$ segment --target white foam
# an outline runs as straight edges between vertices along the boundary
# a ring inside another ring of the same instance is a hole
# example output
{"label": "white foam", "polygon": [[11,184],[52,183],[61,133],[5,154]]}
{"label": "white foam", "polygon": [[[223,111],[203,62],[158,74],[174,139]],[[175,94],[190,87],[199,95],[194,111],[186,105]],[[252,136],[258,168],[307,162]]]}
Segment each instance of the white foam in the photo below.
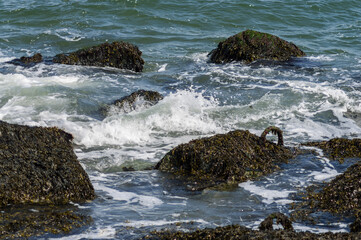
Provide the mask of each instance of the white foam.
{"label": "white foam", "polygon": [[66,240],[85,239],[115,239],[116,231],[112,226],[107,226],[105,227],[97,227],[96,229],[92,229],[88,230],[84,233],[74,235],[66,236],[58,238],[48,238],[51,239],[58,240],[58,239],[62,240]]}
{"label": "white foam", "polygon": [[262,198],[262,202],[266,203],[267,204],[277,203],[282,204],[288,204],[294,202],[291,200],[286,199],[288,198],[289,194],[294,192],[296,191],[284,190],[271,190],[264,187],[256,186],[252,181],[248,181],[246,182],[240,183],[239,186],[248,191],[252,193],[250,194],[261,196]]}
{"label": "white foam", "polygon": [[150,226],[161,226],[174,224],[179,223],[189,223],[193,222],[194,223],[206,224],[209,222],[207,222],[202,219],[198,219],[194,220],[178,220],[174,221],[162,220],[150,221],[152,220],[142,220],[126,222],[118,224],[116,225],[118,226],[122,226],[138,228]]}
{"label": "white foam", "polygon": [[120,201],[124,201],[128,204],[132,204],[136,203],[148,208],[154,208],[155,206],[162,205],[163,201],[158,198],[151,196],[140,195],[130,192],[122,192],[98,183],[93,183],[94,187],[96,190],[100,190],[105,192],[108,194],[107,195],[111,196],[113,200]]}
{"label": "white foam", "polygon": [[164,72],[165,71],[168,64],[163,64],[163,66],[162,64],[158,70],[158,72]]}
{"label": "white foam", "polygon": [[55,35],[62,39],[66,40],[67,41],[74,42],[79,41],[82,39],[84,39],[79,32],[73,29],[64,28],[60,28],[62,29],[52,30],[47,30],[43,33],[50,35]]}
{"label": "white foam", "polygon": [[179,91],[166,97],[156,105],[153,106],[140,112],[136,111],[126,114],[117,114],[109,116],[102,121],[95,120],[90,123],[84,124],[80,123],[77,127],[71,129],[75,136],[77,142],[88,147],[94,146],[111,145],[138,144],[145,144],[149,142],[162,143],[163,140],[158,137],[171,132],[180,132],[184,134],[197,132],[199,134],[208,134],[214,132],[220,132],[222,129],[218,126],[217,122],[213,121],[208,115],[208,111],[217,106],[215,99],[207,99],[200,94],[193,91]]}

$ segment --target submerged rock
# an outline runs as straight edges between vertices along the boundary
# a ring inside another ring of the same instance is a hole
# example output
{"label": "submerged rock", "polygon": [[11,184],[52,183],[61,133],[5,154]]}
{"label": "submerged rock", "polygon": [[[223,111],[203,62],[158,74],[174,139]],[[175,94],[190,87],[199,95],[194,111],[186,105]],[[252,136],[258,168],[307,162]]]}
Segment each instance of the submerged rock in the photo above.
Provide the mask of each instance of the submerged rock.
{"label": "submerged rock", "polygon": [[53,62],[56,63],[72,65],[84,65],[88,66],[111,67],[131,70],[137,72],[141,72],[143,68],[144,62],[141,56],[142,52],[138,48],[138,47],[130,43],[122,42],[114,42],[112,43],[105,43],[95,46],[83,49],[73,52],[69,54],[59,54],[54,57]]}
{"label": "submerged rock", "polygon": [[135,110],[139,108],[147,108],[154,105],[163,99],[163,95],[157,92],[153,91],[139,90],[129,95],[117,100],[113,103],[112,107],[108,108],[108,111],[119,111],[123,112],[128,113]]}
{"label": "submerged rock", "polygon": [[171,173],[177,176],[184,177],[196,183],[194,190],[198,189],[197,185],[200,186],[209,187],[225,183],[229,184],[241,182],[256,178],[272,172],[278,169],[277,163],[285,163],[294,156],[289,149],[266,140],[265,137],[261,138],[247,131],[237,130],[224,134],[220,134],[210,137],[194,140],[188,143],[179,145],[164,156],[155,168],[161,171]]}
{"label": "submerged rock", "polygon": [[209,53],[210,61],[214,63],[228,63],[234,61],[241,61],[246,63],[250,63],[256,60],[262,59],[263,60],[286,61],[294,57],[300,57],[305,56],[305,53],[294,44],[281,39],[279,37],[269,34],[251,30],[247,30],[230,37],[219,43],[217,48],[213,50]]}
{"label": "submerged rock", "polygon": [[63,204],[71,202],[81,202],[94,199],[95,195],[93,187],[86,173],[78,161],[72,146],[72,135],[65,132],[57,128],[33,127],[10,124],[0,121],[0,207],[17,204]]}
{"label": "submerged rock", "polygon": [[328,141],[316,142],[309,142],[302,145],[309,146],[311,146],[321,148],[327,156],[335,160],[339,160],[341,163],[346,158],[355,158],[353,157],[361,158],[361,139],[351,139],[353,140],[342,138],[335,138]]}

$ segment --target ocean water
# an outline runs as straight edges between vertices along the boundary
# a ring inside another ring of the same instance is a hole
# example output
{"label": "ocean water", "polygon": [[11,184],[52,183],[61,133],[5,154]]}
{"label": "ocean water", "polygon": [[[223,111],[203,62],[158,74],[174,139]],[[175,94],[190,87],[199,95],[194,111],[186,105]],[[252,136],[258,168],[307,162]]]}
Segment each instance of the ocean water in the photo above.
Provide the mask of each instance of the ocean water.
{"label": "ocean water", "polygon": [[[289,214],[294,195],[312,184],[330,180],[359,159],[351,159],[341,165],[326,158],[319,149],[316,155],[302,155],[281,166],[281,170],[259,180],[241,183],[237,189],[229,192],[209,191],[189,192],[175,182],[170,182],[165,174],[144,169],[155,164],[170,150],[179,144],[198,138],[237,129],[246,129],[258,135],[268,126],[275,125],[284,130],[285,145],[296,146],[305,141],[327,140],[336,137],[361,137],[361,8],[359,0],[338,0],[288,1],[284,0],[212,1],[105,0],[52,0],[44,2],[31,0],[0,0],[0,119],[12,123],[40,126],[56,126],[74,135],[74,150],[89,175],[98,196],[93,202],[76,206],[94,219],[91,225],[61,236],[43,236],[59,239],[138,239],[153,230],[167,228],[182,230],[238,224],[257,229],[258,224],[270,213],[277,211]],[[209,63],[207,55],[223,39],[247,29],[252,29],[276,35],[299,46],[308,56],[282,64],[250,64],[234,63],[219,65]],[[30,67],[14,66],[7,61],[40,52],[45,58],[102,43],[107,41],[128,41],[138,46],[146,63],[143,73],[107,68],[41,64]],[[114,113],[104,117],[99,110],[106,105],[139,89],[158,91],[166,97],[156,105],[129,113]],[[349,231],[347,219],[334,219],[326,218],[316,225],[299,222],[294,225],[297,231],[323,232],[328,231]],[[133,166],[138,172],[122,172],[123,166]]]}

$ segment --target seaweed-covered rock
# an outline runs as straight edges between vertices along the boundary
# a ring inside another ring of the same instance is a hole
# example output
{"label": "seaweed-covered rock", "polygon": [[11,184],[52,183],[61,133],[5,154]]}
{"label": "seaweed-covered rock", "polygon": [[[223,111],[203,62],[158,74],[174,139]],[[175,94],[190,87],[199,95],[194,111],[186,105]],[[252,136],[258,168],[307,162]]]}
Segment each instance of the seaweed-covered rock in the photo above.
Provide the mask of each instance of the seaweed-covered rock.
{"label": "seaweed-covered rock", "polygon": [[341,162],[346,158],[352,158],[354,157],[361,158],[361,139],[357,139],[357,138],[350,140],[351,139],[339,138],[335,138],[328,141],[316,142],[309,142],[302,145],[309,146],[311,146],[320,148],[324,151],[326,155],[335,160],[337,159]]}
{"label": "seaweed-covered rock", "polygon": [[30,57],[26,57],[24,56],[20,58],[20,61],[26,64],[33,63],[37,63],[42,62],[43,59],[41,54],[39,53],[38,53],[34,54],[34,55]]}
{"label": "seaweed-covered rock", "polygon": [[288,217],[281,213],[274,213],[270,215],[265,219],[265,220],[261,222],[259,228],[261,231],[272,230],[273,230],[273,220],[276,219],[276,223],[282,225],[285,231],[286,230],[292,231],[294,230],[291,222]]}
{"label": "seaweed-covered rock", "polygon": [[0,121],[0,207],[10,204],[63,204],[71,202],[81,202],[94,199],[95,195],[93,187],[86,173],[78,161],[72,146],[72,135],[54,127],[50,128],[22,126],[14,124],[10,124]]}
{"label": "seaweed-covered rock", "polygon": [[351,212],[357,210],[361,210],[361,162],[357,162],[348,168],[343,174],[339,175],[334,179],[328,183],[326,185],[321,191],[316,193],[310,194],[309,198],[311,199],[311,205],[319,209],[326,210],[330,212],[337,213],[346,213]]}
{"label": "seaweed-covered rock", "polygon": [[147,108],[154,105],[163,99],[163,95],[159,93],[154,91],[139,90],[131,94],[120,99],[114,101],[113,105],[109,108],[108,107],[108,111],[113,111],[111,110],[118,111],[128,113],[135,110],[139,108]]}
{"label": "seaweed-covered rock", "polygon": [[28,57],[23,56],[19,59],[15,59],[8,62],[9,63],[16,65],[20,65],[30,67],[34,65],[43,61],[43,58],[41,54],[39,53],[37,53],[32,56]]}
{"label": "seaweed-covered rock", "polygon": [[237,225],[229,225],[231,226],[219,227],[212,229],[207,228],[205,229],[201,229],[191,232],[172,231],[170,230],[155,231],[148,235],[142,238],[143,240],[147,239],[156,240],[171,240],[175,239],[180,240],[192,240],[196,239],[215,240],[259,240],[263,239],[272,240],[292,240],[296,239],[309,240],[353,240],[360,239],[360,234],[352,233],[330,233],[332,232],[318,234],[309,232],[299,232],[283,230],[276,230],[262,231],[252,230],[243,226]]}
{"label": "seaweed-covered rock", "polygon": [[80,213],[73,207],[69,209],[66,206],[64,209],[52,206],[38,206],[36,207],[33,206],[29,207],[4,208],[0,213],[0,239],[27,239],[31,237],[41,236],[43,237],[47,234],[67,234],[77,228],[90,224],[92,221],[91,217]]}
{"label": "seaweed-covered rock", "polygon": [[245,181],[259,177],[272,172],[279,168],[277,163],[287,162],[293,155],[289,149],[271,142],[252,134],[249,131],[237,130],[224,134],[220,134],[210,137],[194,140],[188,143],[179,145],[164,156],[155,168],[161,171],[172,173],[177,176],[183,176],[200,184],[205,181],[210,187],[222,183],[236,183]]}
{"label": "seaweed-covered rock", "polygon": [[241,61],[247,63],[249,63],[260,59],[265,60],[286,61],[293,57],[300,57],[305,56],[305,53],[292,43],[283,40],[276,36],[269,34],[251,30],[247,30],[230,37],[219,43],[217,48],[213,50],[209,53],[211,62],[216,63],[226,63],[234,61]]}
{"label": "seaweed-covered rock", "polygon": [[72,65],[84,65],[88,66],[111,67],[131,70],[137,72],[141,72],[143,68],[144,62],[141,56],[142,52],[138,48],[138,47],[130,43],[124,42],[114,42],[112,43],[105,43],[95,46],[83,49],[73,52],[69,54],[59,54],[54,57],[53,62],[56,63]]}
{"label": "seaweed-covered rock", "polygon": [[328,212],[341,217],[352,217],[356,220],[350,226],[351,232],[361,232],[361,162],[359,161],[348,168],[344,173],[339,175],[331,181],[323,185],[322,187],[318,186],[310,186],[307,190],[304,197],[303,196],[304,201],[293,204],[293,208],[295,209],[292,214],[293,219],[298,219],[314,221],[314,219],[311,215],[318,212]]}

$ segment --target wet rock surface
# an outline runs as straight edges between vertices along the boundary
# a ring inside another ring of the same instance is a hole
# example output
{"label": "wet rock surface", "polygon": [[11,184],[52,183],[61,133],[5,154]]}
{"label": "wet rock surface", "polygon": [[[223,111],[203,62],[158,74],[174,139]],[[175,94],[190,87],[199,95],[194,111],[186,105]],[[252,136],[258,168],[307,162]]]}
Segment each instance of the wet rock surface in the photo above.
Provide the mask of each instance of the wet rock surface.
{"label": "wet rock surface", "polygon": [[140,108],[147,108],[152,106],[156,104],[161,100],[164,98],[163,95],[155,91],[139,90],[127,96],[121,98],[117,100],[110,106],[109,105],[105,112],[121,112],[128,113],[132,111],[136,110]]}
{"label": "wet rock surface", "polygon": [[171,173],[175,176],[183,177],[192,182],[194,186],[194,190],[200,190],[207,187],[227,185],[254,179],[272,172],[279,169],[278,163],[285,163],[294,156],[289,149],[271,142],[252,134],[249,131],[237,130],[224,134],[220,134],[210,137],[194,140],[188,143],[179,145],[164,156],[155,168],[163,172]]}
{"label": "wet rock surface", "polygon": [[209,53],[210,61],[214,63],[227,63],[235,61],[239,61],[247,63],[250,63],[257,60],[262,60],[285,61],[289,60],[293,57],[301,57],[306,55],[303,51],[298,48],[295,44],[288,42],[273,35],[252,30],[246,30],[228,38],[226,40],[219,43],[217,48],[213,50]]}
{"label": "wet rock surface", "polygon": [[72,146],[72,135],[65,132],[57,128],[32,127],[10,124],[0,121],[0,207],[10,204],[63,204],[71,202],[81,202],[94,199],[95,195],[93,187],[86,173],[78,161]]}
{"label": "wet rock surface", "polygon": [[141,72],[143,69],[144,61],[141,56],[142,52],[138,48],[138,47],[130,43],[124,42],[114,42],[112,43],[105,43],[95,46],[87,48],[82,49],[68,54],[59,54],[54,57],[53,62],[56,63],[72,65],[99,66],[97,67],[111,67],[130,70],[137,72]]}
{"label": "wet rock surface", "polygon": [[361,139],[356,139],[335,138],[328,141],[316,142],[309,142],[302,145],[321,148],[327,156],[334,160],[338,160],[342,163],[345,158],[361,158]]}

